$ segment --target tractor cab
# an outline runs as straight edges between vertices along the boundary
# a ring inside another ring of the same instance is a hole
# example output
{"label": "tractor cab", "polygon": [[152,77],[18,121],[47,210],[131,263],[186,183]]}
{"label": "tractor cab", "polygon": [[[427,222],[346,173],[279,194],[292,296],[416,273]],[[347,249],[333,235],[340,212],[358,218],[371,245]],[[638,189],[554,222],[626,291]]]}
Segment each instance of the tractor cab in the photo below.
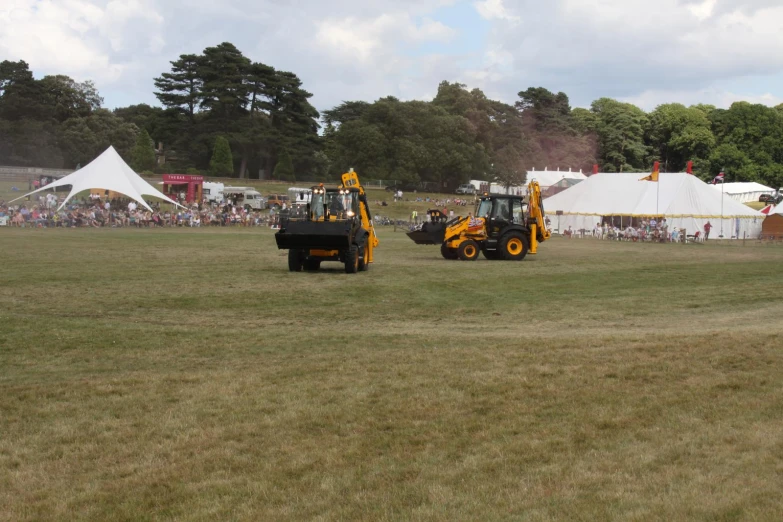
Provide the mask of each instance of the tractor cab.
{"label": "tractor cab", "polygon": [[359,215],[360,195],[359,190],[355,188],[325,188],[322,186],[312,188],[312,198],[308,208],[309,221],[333,221],[352,220]]}
{"label": "tractor cab", "polygon": [[516,225],[525,226],[525,216],[527,208],[527,204],[524,197],[519,196],[491,195],[485,195],[479,200],[476,212],[476,218],[484,218],[486,225],[486,230],[488,238],[495,238],[505,230],[509,225]]}

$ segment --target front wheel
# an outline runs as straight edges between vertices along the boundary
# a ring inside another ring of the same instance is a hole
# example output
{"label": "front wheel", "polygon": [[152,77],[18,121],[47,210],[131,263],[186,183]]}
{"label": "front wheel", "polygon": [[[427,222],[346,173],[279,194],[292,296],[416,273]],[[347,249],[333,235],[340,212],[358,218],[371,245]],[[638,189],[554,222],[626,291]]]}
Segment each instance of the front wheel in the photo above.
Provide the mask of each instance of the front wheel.
{"label": "front wheel", "polygon": [[294,272],[301,272],[303,268],[304,258],[303,252],[299,250],[294,249],[290,249],[288,253],[288,261],[289,271]]}
{"label": "front wheel", "polygon": [[441,245],[441,253],[443,257],[448,260],[454,260],[458,259],[459,255],[457,249],[449,248],[445,242]]}
{"label": "front wheel", "polygon": [[526,236],[518,232],[511,232],[502,238],[499,245],[503,259],[513,261],[519,261],[525,258],[529,249],[529,241]]}
{"label": "front wheel", "polygon": [[354,274],[358,272],[359,264],[359,257],[358,248],[353,244],[348,250],[345,257],[345,272],[348,274]]}
{"label": "front wheel", "polygon": [[474,261],[478,258],[479,254],[479,249],[478,245],[475,241],[468,239],[460,244],[458,251],[459,258],[464,261]]}

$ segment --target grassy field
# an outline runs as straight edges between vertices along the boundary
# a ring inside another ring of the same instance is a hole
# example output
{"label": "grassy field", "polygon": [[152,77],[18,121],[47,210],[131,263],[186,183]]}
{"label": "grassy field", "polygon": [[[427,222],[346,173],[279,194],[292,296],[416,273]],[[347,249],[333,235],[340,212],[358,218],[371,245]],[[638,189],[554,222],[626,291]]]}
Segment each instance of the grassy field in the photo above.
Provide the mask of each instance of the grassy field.
{"label": "grassy field", "polygon": [[659,245],[552,239],[524,263],[444,261],[435,247],[416,246],[402,234],[383,229],[376,263],[367,274],[345,275],[337,263],[316,274],[287,272],[285,254],[276,250],[271,231],[258,229],[90,230],[0,229],[0,520],[780,520],[783,509],[783,300],[783,247],[754,245]]}

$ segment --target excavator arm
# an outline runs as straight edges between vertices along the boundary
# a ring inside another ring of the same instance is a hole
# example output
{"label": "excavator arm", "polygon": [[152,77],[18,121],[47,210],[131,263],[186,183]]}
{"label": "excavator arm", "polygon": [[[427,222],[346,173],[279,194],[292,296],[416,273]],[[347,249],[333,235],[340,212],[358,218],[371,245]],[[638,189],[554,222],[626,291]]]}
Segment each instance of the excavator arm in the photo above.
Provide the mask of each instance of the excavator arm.
{"label": "excavator arm", "polygon": [[366,256],[367,256],[366,262],[371,263],[374,258],[374,249],[379,246],[379,241],[377,235],[369,208],[366,192],[360,182],[357,174],[352,168],[349,172],[342,174],[341,179],[343,187],[348,188],[355,188],[359,190],[360,212],[360,217],[362,225],[369,233]]}
{"label": "excavator arm", "polygon": [[551,236],[551,233],[547,227],[542,195],[539,183],[533,179],[528,185],[528,194],[529,198],[528,207],[528,223],[530,230],[530,254],[536,254],[538,243],[548,240]]}

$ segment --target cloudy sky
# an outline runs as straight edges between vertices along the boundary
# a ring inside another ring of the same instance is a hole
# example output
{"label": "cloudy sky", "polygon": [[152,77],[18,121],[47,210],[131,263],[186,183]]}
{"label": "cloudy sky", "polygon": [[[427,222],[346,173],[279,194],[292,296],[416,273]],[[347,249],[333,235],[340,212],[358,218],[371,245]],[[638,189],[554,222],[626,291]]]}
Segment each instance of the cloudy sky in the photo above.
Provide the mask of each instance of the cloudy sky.
{"label": "cloudy sky", "polygon": [[648,110],[663,102],[712,103],[724,107],[740,99],[773,105],[783,102],[783,1],[775,0],[218,0],[0,0],[0,59],[26,60],[37,75],[64,73],[80,80],[94,79],[109,108],[143,102],[155,104],[152,79],[168,69],[168,63],[182,53],[195,53],[226,40],[232,42],[250,58],[299,75],[320,111],[346,100],[373,100],[390,94],[405,99],[431,99],[441,80],[457,81],[482,89],[491,97],[513,103],[518,92],[534,85],[568,93],[574,106],[588,106],[593,99],[605,96],[631,101]]}

